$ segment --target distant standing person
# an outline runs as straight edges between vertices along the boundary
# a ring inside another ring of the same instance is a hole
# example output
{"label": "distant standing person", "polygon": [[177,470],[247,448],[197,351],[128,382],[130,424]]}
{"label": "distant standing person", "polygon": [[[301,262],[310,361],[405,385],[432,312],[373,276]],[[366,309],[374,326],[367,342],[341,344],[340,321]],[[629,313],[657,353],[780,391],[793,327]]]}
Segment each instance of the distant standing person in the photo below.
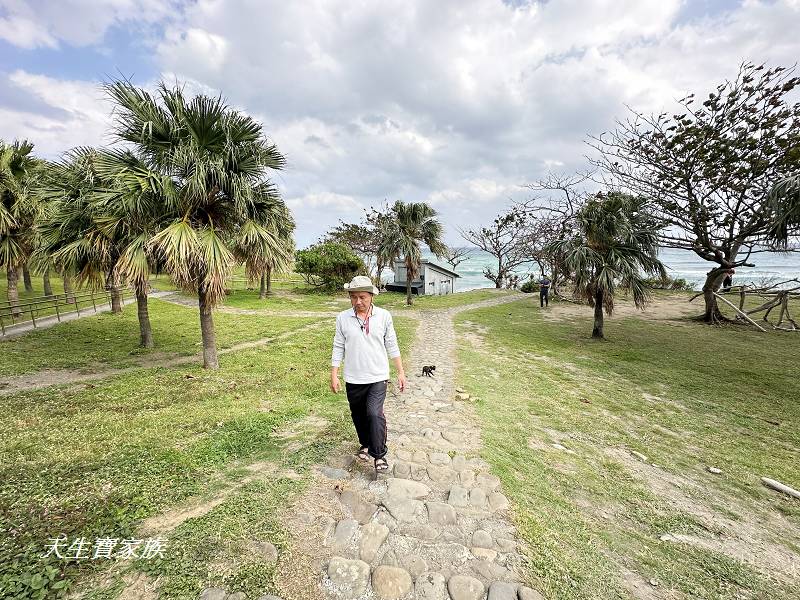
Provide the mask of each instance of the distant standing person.
{"label": "distant standing person", "polygon": [[340,391],[339,368],[344,358],[345,387],[352,418],[360,444],[357,458],[366,463],[372,456],[376,472],[387,472],[390,468],[385,457],[387,453],[387,431],[384,404],[390,372],[389,359],[394,363],[398,376],[398,387],[402,393],[406,386],[406,378],[391,314],[387,310],[374,306],[374,298],[379,292],[368,276],[356,276],[343,288],[349,292],[352,308],[341,312],[336,319],[331,365],[331,389],[335,394]]}
{"label": "distant standing person", "polygon": [[540,289],[540,306],[542,307],[549,306],[549,292],[551,284],[551,280],[547,276],[543,276],[539,281]]}

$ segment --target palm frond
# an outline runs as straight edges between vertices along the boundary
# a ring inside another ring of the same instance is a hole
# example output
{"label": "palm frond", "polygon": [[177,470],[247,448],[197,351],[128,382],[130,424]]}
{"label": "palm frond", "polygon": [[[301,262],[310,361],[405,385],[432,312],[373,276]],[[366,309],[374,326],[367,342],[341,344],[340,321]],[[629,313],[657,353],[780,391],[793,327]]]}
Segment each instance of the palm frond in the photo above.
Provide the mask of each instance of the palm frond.
{"label": "palm frond", "polygon": [[186,220],[180,220],[167,226],[151,238],[149,245],[159,256],[164,262],[168,270],[177,284],[185,289],[196,289],[197,282],[196,273],[198,265],[199,239],[197,233]]}

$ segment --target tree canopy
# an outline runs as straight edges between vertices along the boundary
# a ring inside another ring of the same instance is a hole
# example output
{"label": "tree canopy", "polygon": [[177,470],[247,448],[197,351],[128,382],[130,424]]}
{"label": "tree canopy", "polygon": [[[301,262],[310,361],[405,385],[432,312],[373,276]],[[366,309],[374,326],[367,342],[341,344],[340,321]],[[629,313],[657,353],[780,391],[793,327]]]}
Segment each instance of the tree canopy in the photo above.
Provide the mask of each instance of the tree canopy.
{"label": "tree canopy", "polygon": [[800,171],[800,103],[790,103],[790,95],[800,82],[791,69],[743,63],[735,79],[720,83],[703,101],[691,94],[680,100],[681,111],[671,115],[664,113],[648,116],[635,111],[614,130],[595,139],[592,145],[599,153],[596,163],[620,188],[650,199],[667,226],[659,235],[663,246],[690,250],[703,259],[716,264],[709,272],[704,288],[706,299],[706,319],[712,321],[720,316],[713,293],[718,289],[727,270],[740,266],[753,267],[753,254],[774,249],[776,234],[785,239],[800,232],[798,219],[786,219],[784,228],[775,228],[780,216],[797,210],[797,197],[790,195],[777,196],[770,202],[770,191],[776,183]]}
{"label": "tree canopy", "polygon": [[574,276],[574,294],[595,308],[595,319],[592,337],[604,338],[603,325],[603,310],[609,315],[613,313],[616,291],[621,288],[629,290],[635,305],[642,309],[651,298],[647,282],[648,277],[666,278],[666,270],[658,258],[658,233],[663,223],[649,211],[647,199],[617,192],[598,194],[588,200],[577,213],[575,220],[576,228],[571,235],[552,244],[552,251],[562,255],[569,270]]}

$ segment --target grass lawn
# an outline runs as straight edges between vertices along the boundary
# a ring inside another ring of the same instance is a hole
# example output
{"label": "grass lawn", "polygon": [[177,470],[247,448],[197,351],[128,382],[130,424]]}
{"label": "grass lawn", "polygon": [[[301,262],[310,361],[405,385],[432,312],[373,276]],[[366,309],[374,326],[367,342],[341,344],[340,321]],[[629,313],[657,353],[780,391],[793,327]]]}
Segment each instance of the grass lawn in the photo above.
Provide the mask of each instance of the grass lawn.
{"label": "grass lawn", "polygon": [[[321,461],[332,446],[353,437],[345,398],[327,390],[332,328],[320,320],[320,328],[306,330],[268,346],[220,356],[221,370],[209,373],[198,367],[152,368],[105,379],[90,386],[33,391],[0,398],[5,417],[0,426],[0,598],[47,597],[69,587],[91,598],[113,598],[123,588],[123,565],[159,578],[159,598],[197,598],[202,587],[217,585],[255,597],[272,588],[272,566],[246,548],[251,541],[269,541],[280,548],[286,537],[275,514],[305,486],[309,467]],[[169,539],[164,558],[126,564],[115,561],[67,561],[40,558],[49,539],[65,533],[68,540],[142,537],[141,522],[195,496],[200,500],[219,499],[210,510],[171,529],[149,533]],[[296,327],[302,320],[247,317],[245,322],[217,314],[218,340],[229,344],[275,332],[284,322]],[[128,346],[115,336],[126,336],[123,319],[98,317],[90,335],[111,337],[104,347]],[[161,305],[152,313],[158,341],[184,310],[191,319],[180,328],[196,321],[196,311]],[[26,343],[29,364],[50,365],[53,352],[43,332]],[[401,344],[407,351],[416,323],[409,318],[395,320]],[[69,329],[84,327],[87,320],[64,324],[61,334],[77,344]],[[172,348],[192,351],[196,331],[191,338]],[[78,346],[85,362],[97,359]],[[68,352],[64,342],[59,353]]]}
{"label": "grass lawn", "polygon": [[[150,298],[148,305],[156,348],[151,350],[139,349],[139,331],[135,304],[126,306],[121,314],[101,313],[33,332],[20,337],[5,339],[0,338],[0,377],[37,371],[43,369],[81,369],[88,372],[101,367],[124,367],[151,356],[154,360],[165,353],[169,355],[191,355],[202,351],[198,308],[178,305]],[[232,346],[236,343],[268,337],[302,326],[314,319],[245,315],[217,312],[214,316],[217,344],[220,349]]]}
{"label": "grass lawn", "polygon": [[[298,288],[278,290],[263,300],[259,298],[259,291],[242,288],[235,288],[232,294],[225,298],[224,305],[232,308],[273,310],[322,311],[329,312],[343,310],[350,306],[347,294],[343,291],[339,293],[319,293],[309,289]],[[415,310],[426,310],[448,308],[481,301],[512,293],[508,290],[480,289],[440,296],[432,296],[414,297],[413,306],[407,307],[405,294],[394,292],[383,292],[376,297],[375,304],[392,311]]]}
{"label": "grass lawn", "polygon": [[[800,550],[800,503],[763,487],[759,477],[766,476],[800,489],[799,447],[800,381],[796,375],[800,337],[779,331],[763,334],[742,326],[719,327],[637,318],[612,319],[606,323],[607,341],[590,341],[591,313],[556,318],[561,307],[551,307],[548,319],[531,298],[511,304],[466,312],[458,316],[460,384],[475,397],[485,447],[484,458],[492,464],[515,507],[515,522],[530,547],[530,578],[547,598],[790,598],[800,583],[794,560]],[[718,467],[722,474],[711,474],[706,467]]]}
{"label": "grass lawn", "polygon": [[[21,271],[19,272],[18,291],[21,302],[22,301],[33,298],[44,296],[43,282],[41,276],[31,274],[31,281],[34,292],[27,292],[25,289]],[[52,290],[54,294],[64,294],[63,282],[57,274],[51,272],[50,279]],[[7,302],[7,280],[4,268],[0,273],[0,301]]]}
{"label": "grass lawn", "polygon": [[345,292],[337,294],[319,293],[299,288],[289,289],[278,289],[264,299],[259,299],[259,290],[236,289],[224,299],[224,306],[243,309],[281,311],[312,311],[333,312],[343,310],[351,305]]}
{"label": "grass lawn", "polygon": [[377,297],[376,304],[391,310],[425,310],[451,308],[494,298],[518,292],[507,290],[499,290],[491,288],[460,292],[439,296],[413,296],[413,304],[410,308],[406,304],[406,297],[405,293],[391,292],[382,293]]}

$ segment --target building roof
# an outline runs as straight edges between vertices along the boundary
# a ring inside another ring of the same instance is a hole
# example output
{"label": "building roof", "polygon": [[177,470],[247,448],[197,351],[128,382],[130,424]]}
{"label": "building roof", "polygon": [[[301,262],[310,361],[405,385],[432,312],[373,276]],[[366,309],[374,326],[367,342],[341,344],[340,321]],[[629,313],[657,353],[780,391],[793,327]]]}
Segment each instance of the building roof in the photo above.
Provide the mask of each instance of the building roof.
{"label": "building roof", "polygon": [[[427,259],[422,259],[421,264],[426,264],[431,267],[459,279],[460,275],[451,269],[442,266]],[[402,260],[397,260],[395,263],[395,267],[399,266],[401,267],[405,267],[405,262]]]}

